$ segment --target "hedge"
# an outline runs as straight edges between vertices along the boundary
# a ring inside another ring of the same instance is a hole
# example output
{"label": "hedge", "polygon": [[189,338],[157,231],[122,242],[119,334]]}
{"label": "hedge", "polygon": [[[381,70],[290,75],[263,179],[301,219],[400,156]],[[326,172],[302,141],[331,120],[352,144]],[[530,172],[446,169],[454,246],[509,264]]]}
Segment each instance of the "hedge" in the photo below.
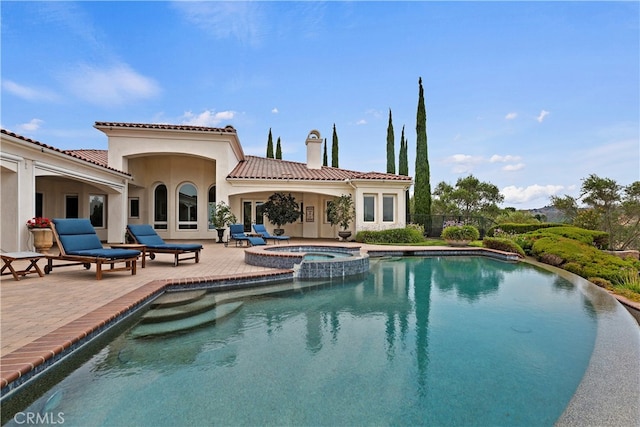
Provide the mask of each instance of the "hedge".
{"label": "hedge", "polygon": [[487,231],[487,236],[491,237],[495,237],[494,233],[497,229],[508,234],[524,234],[541,229],[545,229],[555,227],[560,227],[564,224],[556,223],[533,223],[529,224],[515,223],[503,223],[492,227]]}
{"label": "hedge", "polygon": [[510,239],[506,238],[499,238],[485,237],[482,242],[483,247],[507,252],[516,253],[522,257],[525,257],[525,252],[517,243]]}
{"label": "hedge", "polygon": [[362,243],[379,244],[388,244],[419,243],[425,240],[421,231],[414,228],[398,228],[396,229],[392,229],[376,231],[359,231],[355,237],[356,242]]}

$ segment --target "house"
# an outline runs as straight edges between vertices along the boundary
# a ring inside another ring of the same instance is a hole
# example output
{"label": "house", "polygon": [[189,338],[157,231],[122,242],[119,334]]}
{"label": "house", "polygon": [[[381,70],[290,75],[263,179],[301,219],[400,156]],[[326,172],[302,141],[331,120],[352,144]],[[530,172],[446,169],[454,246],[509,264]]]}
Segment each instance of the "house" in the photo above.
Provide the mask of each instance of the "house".
{"label": "house", "polygon": [[215,128],[183,125],[96,122],[94,126],[108,137],[108,150],[62,150],[2,129],[0,150],[2,203],[1,208],[1,249],[6,252],[31,249],[30,234],[24,224],[34,216],[66,218],[89,217],[102,241],[110,243],[123,242],[127,223],[150,223],[163,239],[197,240],[217,238],[217,233],[209,220],[214,204],[225,201],[248,232],[252,223],[268,223],[260,207],[274,192],[292,193],[304,213],[297,223],[284,225],[286,235],[308,238],[336,238],[338,229],[327,221],[326,210],[328,202],[343,194],[352,194],[355,203],[356,219],[351,229],[355,231],[405,227],[405,194],[412,184],[412,177],[376,172],[361,172],[322,166],[322,139],[319,131],[313,130],[306,137],[307,163],[245,155],[234,127]]}

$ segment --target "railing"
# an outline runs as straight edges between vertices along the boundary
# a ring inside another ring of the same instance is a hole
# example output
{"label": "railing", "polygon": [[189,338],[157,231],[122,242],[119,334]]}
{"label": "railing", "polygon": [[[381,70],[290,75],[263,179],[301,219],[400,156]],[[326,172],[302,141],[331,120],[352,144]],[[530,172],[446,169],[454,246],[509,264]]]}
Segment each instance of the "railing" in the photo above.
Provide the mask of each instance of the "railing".
{"label": "railing", "polygon": [[474,226],[479,229],[481,239],[484,237],[489,228],[493,226],[495,222],[488,218],[480,216],[446,215],[426,215],[414,214],[408,216],[407,224],[411,223],[423,225],[424,227],[424,236],[439,238],[446,223],[455,223]]}

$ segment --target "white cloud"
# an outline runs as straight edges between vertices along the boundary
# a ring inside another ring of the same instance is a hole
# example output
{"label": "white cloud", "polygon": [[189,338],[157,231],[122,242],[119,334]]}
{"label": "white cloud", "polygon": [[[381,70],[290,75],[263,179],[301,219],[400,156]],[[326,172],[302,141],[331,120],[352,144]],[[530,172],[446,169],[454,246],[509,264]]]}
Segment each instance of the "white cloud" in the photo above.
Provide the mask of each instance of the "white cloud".
{"label": "white cloud", "polygon": [[234,118],[236,112],[232,111],[227,111],[217,112],[210,110],[206,110],[198,114],[195,114],[190,111],[184,113],[182,120],[182,124],[197,126],[213,127],[219,125],[223,121],[228,121]]}
{"label": "white cloud", "polygon": [[356,125],[363,125],[367,124],[367,121],[365,119],[361,119],[356,122]]}
{"label": "white cloud", "polygon": [[516,162],[520,160],[522,158],[519,156],[506,155],[504,156],[495,154],[488,160],[492,163],[501,162],[505,163],[506,162]]}
{"label": "white cloud", "polygon": [[90,103],[103,106],[109,106],[120,105],[142,99],[152,98],[160,93],[160,88],[154,80],[138,73],[125,64],[117,64],[107,68],[100,68],[84,64],[78,66],[64,77],[69,88],[76,96]]}
{"label": "white cloud", "polygon": [[453,163],[452,172],[457,174],[470,173],[477,164],[482,163],[483,159],[481,158],[483,157],[460,154],[455,154],[445,159],[445,163]]}
{"label": "white cloud", "polygon": [[545,118],[550,114],[550,112],[545,110],[542,110],[537,118],[537,121],[540,123],[542,123]]}
{"label": "white cloud", "polygon": [[278,114],[279,112],[278,108],[274,108],[270,111],[274,114]]}
{"label": "white cloud", "polygon": [[510,204],[517,204],[526,203],[541,199],[545,199],[553,195],[556,195],[566,187],[559,185],[549,185],[543,186],[536,184],[526,187],[508,186],[502,189],[501,192],[505,198],[505,203]]}
{"label": "white cloud", "polygon": [[55,93],[46,89],[25,86],[10,80],[3,80],[2,85],[3,89],[8,92],[23,99],[30,101],[54,101],[59,98]]}
{"label": "white cloud", "polygon": [[38,130],[43,122],[43,120],[37,119],[35,118],[29,121],[29,122],[18,125],[18,129],[23,132],[33,132]]}
{"label": "white cloud", "polygon": [[526,164],[522,163],[518,163],[516,164],[512,164],[506,165],[501,169],[504,171],[511,172],[520,170],[524,168]]}
{"label": "white cloud", "polygon": [[518,114],[515,112],[509,112],[505,117],[506,120],[512,120],[516,118]]}

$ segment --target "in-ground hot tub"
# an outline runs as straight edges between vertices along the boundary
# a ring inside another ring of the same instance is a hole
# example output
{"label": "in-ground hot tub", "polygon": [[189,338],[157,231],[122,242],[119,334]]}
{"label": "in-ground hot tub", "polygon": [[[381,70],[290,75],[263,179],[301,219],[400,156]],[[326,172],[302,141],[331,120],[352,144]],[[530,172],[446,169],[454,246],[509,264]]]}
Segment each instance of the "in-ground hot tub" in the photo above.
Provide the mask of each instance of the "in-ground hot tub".
{"label": "in-ground hot tub", "polygon": [[294,277],[298,279],[312,279],[342,278],[366,274],[369,270],[369,255],[360,253],[360,247],[325,246],[319,245],[290,245],[275,247],[253,247],[245,250],[245,263],[252,265],[273,268],[294,269]]}

